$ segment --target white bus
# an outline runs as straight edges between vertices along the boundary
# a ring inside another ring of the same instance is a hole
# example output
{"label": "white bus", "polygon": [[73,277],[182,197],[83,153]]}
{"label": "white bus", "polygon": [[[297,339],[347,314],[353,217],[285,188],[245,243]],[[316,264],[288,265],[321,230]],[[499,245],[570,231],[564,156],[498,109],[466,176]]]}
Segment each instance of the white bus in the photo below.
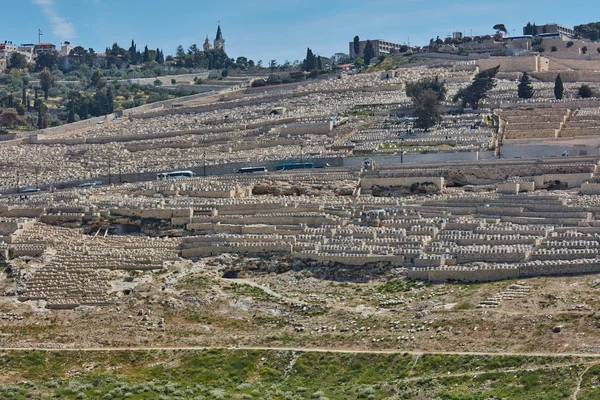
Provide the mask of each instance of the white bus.
{"label": "white bus", "polygon": [[183,179],[190,178],[196,176],[192,171],[176,171],[172,172],[166,172],[157,174],[157,179],[159,180],[176,179]]}
{"label": "white bus", "polygon": [[238,173],[264,173],[268,172],[267,168],[265,167],[243,167],[245,168],[240,168],[238,171]]}

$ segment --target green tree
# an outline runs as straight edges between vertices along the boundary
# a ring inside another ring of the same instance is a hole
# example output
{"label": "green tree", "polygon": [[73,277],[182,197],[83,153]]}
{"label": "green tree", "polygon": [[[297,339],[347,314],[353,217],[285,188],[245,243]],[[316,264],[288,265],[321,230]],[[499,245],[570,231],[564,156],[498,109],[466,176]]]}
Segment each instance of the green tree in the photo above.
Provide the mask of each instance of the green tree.
{"label": "green tree", "polygon": [[566,44],[566,48],[569,48],[573,46],[574,44],[574,42],[572,41],[568,41]]}
{"label": "green tree", "polygon": [[440,123],[442,119],[440,108],[440,103],[438,99],[438,94],[432,90],[424,90],[419,97],[413,99],[413,116],[417,118],[415,122],[415,127],[426,130]]}
{"label": "green tree", "polygon": [[159,64],[164,64],[165,59],[164,56],[163,52],[158,47],[156,50],[156,54],[155,61]]}
{"label": "green tree", "polygon": [[144,49],[143,58],[143,62],[145,63],[150,62],[150,57],[149,52],[147,44]]}
{"label": "green tree", "polygon": [[49,71],[45,70],[39,74],[40,84],[43,91],[45,100],[48,100],[49,92],[50,88],[51,88],[55,85],[54,76]]}
{"label": "green tree", "polygon": [[48,122],[47,107],[41,99],[37,99],[35,103],[35,107],[38,111],[38,122],[37,120],[38,129],[44,129],[48,127]]}
{"label": "green tree", "polygon": [[474,109],[478,109],[479,102],[487,96],[487,92],[493,88],[496,84],[494,79],[500,68],[499,64],[498,66],[482,71],[476,75],[471,84],[467,87],[459,90],[457,94],[453,97],[453,102],[461,101],[462,107],[469,105]]}
{"label": "green tree", "polygon": [[73,101],[70,101],[68,104],[68,112],[67,123],[71,123],[75,122],[75,105]]}
{"label": "green tree", "polygon": [[24,76],[23,78],[22,76],[22,103],[25,107],[29,107],[27,95],[27,91],[30,81],[28,77]]}
{"label": "green tree", "polygon": [[582,54],[587,54],[588,48],[587,46],[584,46],[581,48]]}
{"label": "green tree", "polygon": [[597,50],[598,53],[600,53],[600,47],[598,47]]}
{"label": "green tree", "polygon": [[95,69],[92,74],[90,82],[91,86],[96,87],[94,88],[100,89],[106,85],[106,81],[104,78],[103,74],[99,69]]}
{"label": "green tree", "polygon": [[563,83],[560,74],[558,74],[555,81],[554,90],[555,97],[558,101],[563,99],[564,89]]}
{"label": "green tree", "polygon": [[355,36],[353,42],[353,48],[355,56],[355,58],[357,58],[359,57],[360,49],[360,40],[359,36]]}
{"label": "green tree", "polygon": [[520,98],[527,99],[532,98],[534,93],[533,86],[530,79],[528,73],[524,72],[521,77],[520,81],[518,85],[518,97]]}
{"label": "green tree", "polygon": [[137,47],[133,39],[130,47],[128,51],[130,55],[130,59],[132,64],[137,65],[139,62],[138,56]]}
{"label": "green tree", "polygon": [[555,45],[554,44],[551,48],[551,52],[556,52],[558,51],[558,47]]}
{"label": "green tree", "polygon": [[445,86],[445,82],[440,82],[437,76],[433,78],[426,78],[420,81],[408,83],[406,86],[406,92],[407,96],[413,99],[420,97],[423,92],[427,90],[433,91],[436,95],[439,101],[444,101],[446,97],[447,91]]}
{"label": "green tree", "polygon": [[77,65],[81,65],[85,62],[85,58],[87,54],[87,51],[82,46],[78,46],[74,48],[69,52],[69,56],[76,59],[77,61]]}
{"label": "green tree", "polygon": [[110,84],[107,88],[106,92],[107,102],[107,113],[109,114],[113,113],[115,109],[114,98],[113,92],[111,87]]}
{"label": "green tree", "polygon": [[41,71],[45,69],[54,70],[59,64],[59,60],[57,51],[49,51],[47,52],[42,52],[37,56],[36,63],[36,71]]}
{"label": "green tree", "polygon": [[590,86],[586,84],[582,84],[578,89],[578,96],[581,98],[588,98],[593,97],[594,94]]}
{"label": "green tree", "polygon": [[526,35],[534,35],[533,30],[533,28],[530,22],[529,21],[523,31],[523,34]]}
{"label": "green tree", "polygon": [[20,120],[17,110],[14,108],[9,108],[4,111],[0,113],[0,126],[2,126],[6,128],[11,128],[18,124]]}
{"label": "green tree", "polygon": [[307,49],[307,54],[306,58],[303,63],[303,67],[305,71],[309,72],[315,70],[317,67],[317,59],[310,48]]}
{"label": "green tree", "polygon": [[493,29],[497,31],[497,33],[504,32],[506,34],[508,34],[508,32],[504,24],[497,24],[493,26]]}
{"label": "green tree", "polygon": [[97,55],[93,48],[89,48],[85,56],[85,64],[89,66],[89,67],[93,67],[96,60]]}
{"label": "green tree", "polygon": [[273,73],[276,68],[277,70],[278,65],[277,60],[271,60],[269,63],[269,68],[271,69],[271,73]]}
{"label": "green tree", "polygon": [[365,65],[370,65],[371,59],[375,56],[375,52],[372,44],[370,40],[367,40],[364,50],[364,57]]}
{"label": "green tree", "polygon": [[13,52],[11,56],[8,65],[8,69],[12,70],[15,69],[22,69],[27,68],[28,62],[27,63],[27,58],[22,54],[17,52]]}
{"label": "green tree", "polygon": [[440,82],[437,76],[434,78],[426,78],[420,81],[408,83],[406,87],[406,94],[413,102],[413,116],[417,118],[415,123],[415,127],[427,130],[441,122],[441,101],[445,100],[447,91],[445,86],[445,82]]}
{"label": "green tree", "polygon": [[102,89],[96,92],[92,99],[92,116],[100,116],[105,115],[109,113],[109,107],[107,95],[106,90]]}

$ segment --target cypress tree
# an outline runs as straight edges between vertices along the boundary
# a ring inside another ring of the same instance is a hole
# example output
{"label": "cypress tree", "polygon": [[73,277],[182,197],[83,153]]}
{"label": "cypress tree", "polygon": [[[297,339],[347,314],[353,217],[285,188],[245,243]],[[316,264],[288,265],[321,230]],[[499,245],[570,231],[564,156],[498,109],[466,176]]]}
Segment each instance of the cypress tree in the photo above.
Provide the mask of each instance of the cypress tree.
{"label": "cypress tree", "polygon": [[36,101],[38,110],[38,129],[40,129],[40,130],[44,128],[43,113],[43,104],[41,100],[37,100],[39,101]]}
{"label": "cypress tree", "polygon": [[71,123],[75,122],[75,114],[74,110],[75,106],[73,101],[72,100],[69,104],[69,111],[68,116],[67,123]]}
{"label": "cypress tree", "polygon": [[360,40],[359,36],[355,36],[354,39],[353,44],[353,48],[355,56],[356,57],[360,56],[359,55],[360,49]]}
{"label": "cypress tree", "polygon": [[520,80],[520,82],[518,86],[518,97],[520,98],[527,99],[532,98],[534,93],[532,84],[528,75],[525,71]]}
{"label": "cypress tree", "polygon": [[367,40],[364,50],[364,59],[365,65],[370,65],[370,62],[372,58],[373,58],[375,54],[373,46],[370,40]]}
{"label": "cypress tree", "polygon": [[554,90],[555,98],[558,100],[562,100],[564,91],[564,88],[562,80],[560,74],[558,74],[556,79],[555,82]]}
{"label": "cypress tree", "polygon": [[107,105],[108,103],[107,112],[110,114],[114,112],[114,96],[112,90],[110,86],[108,86],[106,94],[107,98]]}
{"label": "cypress tree", "polygon": [[150,61],[149,51],[147,46],[146,44],[144,51],[143,58],[143,62],[146,63]]}

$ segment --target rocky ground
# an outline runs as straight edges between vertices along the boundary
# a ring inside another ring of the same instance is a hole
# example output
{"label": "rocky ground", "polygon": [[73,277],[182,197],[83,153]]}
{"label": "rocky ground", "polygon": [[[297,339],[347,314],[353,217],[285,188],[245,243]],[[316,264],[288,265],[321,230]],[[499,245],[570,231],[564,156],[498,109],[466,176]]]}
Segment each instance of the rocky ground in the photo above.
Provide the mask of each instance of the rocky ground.
{"label": "rocky ground", "polygon": [[511,281],[471,285],[461,284],[432,285],[404,280],[402,269],[380,273],[376,267],[362,271],[361,278],[350,269],[337,266],[321,267],[276,258],[262,259],[227,255],[193,262],[181,261],[167,271],[149,273],[133,272],[111,272],[111,306],[83,307],[69,311],[47,310],[42,301],[20,302],[15,293],[18,289],[14,268],[9,268],[0,275],[0,347],[37,347],[220,346],[318,347],[348,349],[498,352],[600,352],[600,317],[598,295],[600,288],[600,276],[536,278],[521,282]]}

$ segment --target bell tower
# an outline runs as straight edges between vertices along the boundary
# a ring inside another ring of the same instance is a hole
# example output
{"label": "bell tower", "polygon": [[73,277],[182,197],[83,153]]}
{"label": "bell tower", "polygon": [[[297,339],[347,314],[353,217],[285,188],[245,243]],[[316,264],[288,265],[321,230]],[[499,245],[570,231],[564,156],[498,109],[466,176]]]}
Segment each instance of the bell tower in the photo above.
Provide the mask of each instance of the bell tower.
{"label": "bell tower", "polygon": [[225,51],[225,41],[223,37],[220,25],[220,20],[219,23],[214,45],[215,50],[221,50]]}

